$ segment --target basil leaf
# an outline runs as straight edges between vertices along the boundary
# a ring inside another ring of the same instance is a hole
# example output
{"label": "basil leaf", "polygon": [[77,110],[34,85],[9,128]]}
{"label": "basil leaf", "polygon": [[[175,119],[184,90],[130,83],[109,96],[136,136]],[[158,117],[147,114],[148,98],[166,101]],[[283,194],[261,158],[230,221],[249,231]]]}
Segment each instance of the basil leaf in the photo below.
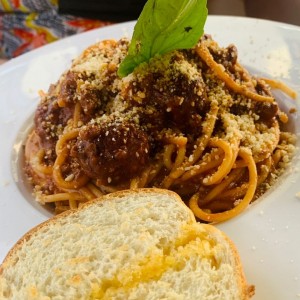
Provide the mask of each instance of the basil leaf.
{"label": "basil leaf", "polygon": [[185,49],[193,47],[198,41],[204,31],[204,26],[207,15],[206,0],[148,0],[143,9],[134,28],[133,36],[129,47],[128,54],[119,66],[118,75],[122,77],[126,76],[134,70],[134,68],[143,62],[147,61],[152,57],[156,55],[160,55],[176,49]]}

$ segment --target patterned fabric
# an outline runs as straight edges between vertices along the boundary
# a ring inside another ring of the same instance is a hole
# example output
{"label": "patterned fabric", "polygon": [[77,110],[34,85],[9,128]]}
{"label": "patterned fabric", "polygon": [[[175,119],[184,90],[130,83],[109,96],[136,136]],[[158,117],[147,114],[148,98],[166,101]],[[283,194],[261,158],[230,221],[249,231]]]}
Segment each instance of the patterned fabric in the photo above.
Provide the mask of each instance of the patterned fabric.
{"label": "patterned fabric", "polygon": [[71,35],[110,24],[110,22],[81,18],[69,15],[62,15],[58,13],[58,0],[0,0],[0,58],[10,58],[15,57],[28,51],[39,47],[46,44],[65,37]]}

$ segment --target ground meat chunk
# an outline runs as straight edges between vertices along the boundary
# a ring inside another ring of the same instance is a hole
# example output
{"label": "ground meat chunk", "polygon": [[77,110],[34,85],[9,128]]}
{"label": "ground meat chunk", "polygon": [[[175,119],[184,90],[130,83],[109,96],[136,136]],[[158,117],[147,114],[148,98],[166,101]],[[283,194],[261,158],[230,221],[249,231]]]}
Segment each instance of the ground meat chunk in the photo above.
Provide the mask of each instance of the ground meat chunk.
{"label": "ground meat chunk", "polygon": [[277,116],[279,110],[278,107],[277,103],[275,101],[271,103],[265,102],[259,102],[255,103],[255,113],[260,116],[261,120],[265,122],[267,122],[272,121],[275,116]]}
{"label": "ground meat chunk", "polygon": [[59,135],[62,133],[62,130],[66,125],[68,121],[73,116],[74,106],[59,107],[55,96],[51,96],[44,99],[40,103],[37,108],[34,119],[35,126],[35,130],[40,139],[42,146],[46,149],[55,149],[55,145]]}
{"label": "ground meat chunk", "polygon": [[215,49],[210,49],[215,61],[221,64],[226,68],[230,68],[236,64],[238,56],[238,52],[236,46],[234,45],[229,45],[228,47],[223,49],[223,51],[218,50],[217,52]]}
{"label": "ground meat chunk", "polygon": [[100,107],[101,101],[100,91],[99,90],[90,88],[90,89],[83,90],[80,94],[80,104],[83,110],[84,115],[88,117],[88,120],[95,116]]}
{"label": "ground meat chunk", "polygon": [[260,120],[266,123],[272,122],[275,116],[276,117],[277,116],[279,109],[277,104],[275,101],[271,103],[269,102],[254,102],[252,103],[252,107],[250,108],[247,106],[242,106],[238,104],[234,104],[229,111],[235,115],[239,115],[248,114],[250,110],[254,113],[259,116]]}
{"label": "ground meat chunk", "polygon": [[68,103],[74,103],[75,101],[75,95],[77,87],[77,75],[73,72],[69,71],[65,76],[62,81],[60,87],[59,93],[59,97],[63,102]]}
{"label": "ground meat chunk", "polygon": [[140,174],[146,168],[149,158],[149,145],[147,135],[134,124],[114,123],[105,123],[100,125],[96,123],[87,126],[81,130],[78,140],[72,150],[71,155],[77,158],[84,172],[90,177],[96,179],[104,184],[110,183],[115,184],[123,182]]}

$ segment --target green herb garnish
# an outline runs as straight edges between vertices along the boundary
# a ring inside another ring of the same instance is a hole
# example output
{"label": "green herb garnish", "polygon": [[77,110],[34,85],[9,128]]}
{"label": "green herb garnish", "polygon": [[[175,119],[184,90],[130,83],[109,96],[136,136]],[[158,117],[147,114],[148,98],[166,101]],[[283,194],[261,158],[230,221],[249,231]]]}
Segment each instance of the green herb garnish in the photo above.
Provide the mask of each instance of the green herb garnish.
{"label": "green herb garnish", "polygon": [[156,55],[160,55],[176,49],[187,49],[193,47],[198,41],[204,31],[204,26],[207,16],[206,0],[148,0],[141,13],[134,28],[133,36],[129,48],[127,55],[120,65],[118,72],[119,77],[123,77],[129,74],[140,64],[147,61]]}

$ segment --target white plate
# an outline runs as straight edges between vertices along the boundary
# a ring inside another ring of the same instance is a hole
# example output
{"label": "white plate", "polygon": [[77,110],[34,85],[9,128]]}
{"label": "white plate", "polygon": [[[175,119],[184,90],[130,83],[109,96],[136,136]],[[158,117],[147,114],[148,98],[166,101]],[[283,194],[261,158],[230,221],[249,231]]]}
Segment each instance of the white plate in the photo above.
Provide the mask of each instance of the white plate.
{"label": "white plate", "polygon": [[[23,185],[18,168],[17,154],[38,101],[38,90],[47,90],[50,83],[54,83],[75,57],[87,46],[102,39],[119,38],[125,35],[130,37],[134,23],[129,22],[92,31],[62,40],[33,51],[10,61],[0,67],[0,244],[0,262],[4,257],[11,246],[27,231],[50,216],[48,212],[32,201],[31,196]],[[217,226],[228,234],[237,246],[241,256],[248,281],[256,286],[256,295],[254,299],[279,299],[300,299],[300,199],[295,196],[300,190],[300,165],[298,152],[291,168],[279,183],[244,213],[235,219]],[[205,30],[224,47],[233,42],[238,47],[240,62],[258,73],[262,73],[284,80],[300,94],[300,27],[268,21],[235,17],[209,16]],[[285,106],[290,107],[296,104],[282,95],[278,94],[284,100]],[[299,118],[297,114],[293,121],[297,131],[300,130]]]}

